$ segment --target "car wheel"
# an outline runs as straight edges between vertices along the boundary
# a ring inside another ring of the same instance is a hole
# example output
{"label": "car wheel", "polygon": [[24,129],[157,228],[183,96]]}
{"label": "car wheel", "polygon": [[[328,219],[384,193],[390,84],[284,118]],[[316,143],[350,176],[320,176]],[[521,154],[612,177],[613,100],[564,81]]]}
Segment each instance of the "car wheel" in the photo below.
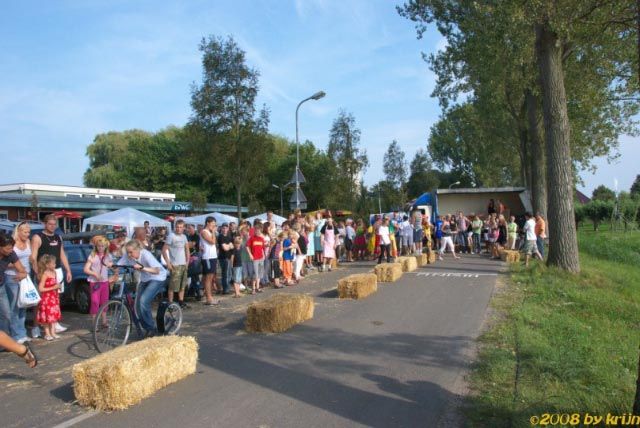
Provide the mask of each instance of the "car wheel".
{"label": "car wheel", "polygon": [[76,284],[75,291],[75,301],[78,309],[81,313],[85,314],[89,314],[90,304],[90,295],[89,286],[87,282],[81,282]]}

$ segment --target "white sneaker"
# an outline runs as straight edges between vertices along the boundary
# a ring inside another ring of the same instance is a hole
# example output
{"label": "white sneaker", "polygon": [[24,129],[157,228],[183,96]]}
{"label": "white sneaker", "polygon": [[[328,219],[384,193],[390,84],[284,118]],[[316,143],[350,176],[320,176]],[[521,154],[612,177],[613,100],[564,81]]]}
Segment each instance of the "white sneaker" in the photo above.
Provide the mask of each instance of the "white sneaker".
{"label": "white sneaker", "polygon": [[67,329],[69,328],[65,327],[59,323],[56,323],[55,328],[55,333],[61,333],[67,331]]}
{"label": "white sneaker", "polygon": [[18,339],[16,342],[20,344],[24,344],[26,342],[30,342],[31,340],[32,339],[28,337],[25,337]]}

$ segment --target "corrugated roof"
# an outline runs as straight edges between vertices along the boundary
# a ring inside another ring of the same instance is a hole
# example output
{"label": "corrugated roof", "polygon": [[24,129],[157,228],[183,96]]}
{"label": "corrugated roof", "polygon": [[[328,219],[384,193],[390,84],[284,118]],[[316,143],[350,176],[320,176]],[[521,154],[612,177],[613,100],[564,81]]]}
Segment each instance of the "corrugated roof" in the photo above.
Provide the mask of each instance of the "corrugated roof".
{"label": "corrugated roof", "polygon": [[437,189],[437,194],[454,194],[477,193],[497,193],[520,192],[527,190],[525,187],[490,187],[488,188],[463,188],[441,189]]}
{"label": "corrugated roof", "polygon": [[[66,208],[89,210],[114,210],[126,207],[130,207],[147,211],[158,211],[173,212],[172,207],[176,204],[187,204],[190,202],[170,201],[145,201],[103,198],[86,198],[74,196],[51,196],[37,195],[38,207],[43,208],[61,209]],[[0,206],[27,207],[31,207],[33,196],[29,194],[7,193],[0,193]],[[237,207],[233,205],[209,203],[203,209],[204,212],[211,212],[215,211],[224,212],[237,212]],[[242,212],[248,212],[247,207],[242,207]]]}

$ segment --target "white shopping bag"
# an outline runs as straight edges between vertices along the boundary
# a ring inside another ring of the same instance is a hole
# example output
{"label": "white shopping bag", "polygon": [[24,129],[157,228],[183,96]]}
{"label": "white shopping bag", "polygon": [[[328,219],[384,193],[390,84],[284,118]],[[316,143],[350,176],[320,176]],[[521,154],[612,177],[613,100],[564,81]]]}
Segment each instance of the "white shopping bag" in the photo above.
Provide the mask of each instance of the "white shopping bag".
{"label": "white shopping bag", "polygon": [[61,285],[60,286],[59,292],[60,294],[64,293],[65,284],[63,270],[62,268],[57,268],[55,269],[56,275],[56,282]]}
{"label": "white shopping bag", "polygon": [[20,308],[26,308],[30,307],[35,306],[39,303],[41,299],[37,290],[30,277],[28,276],[19,282],[19,293],[17,305]]}

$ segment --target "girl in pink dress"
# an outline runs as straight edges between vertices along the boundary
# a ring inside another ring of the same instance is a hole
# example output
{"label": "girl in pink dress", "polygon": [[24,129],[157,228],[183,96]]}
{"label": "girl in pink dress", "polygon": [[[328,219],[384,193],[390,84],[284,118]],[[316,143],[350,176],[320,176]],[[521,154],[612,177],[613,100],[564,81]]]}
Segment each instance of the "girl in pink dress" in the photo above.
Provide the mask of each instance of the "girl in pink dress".
{"label": "girl in pink dress", "polygon": [[60,337],[55,333],[54,324],[61,319],[61,314],[59,298],[59,293],[60,285],[57,281],[55,269],[56,265],[56,258],[51,255],[43,255],[38,262],[41,274],[38,289],[40,293],[41,300],[38,306],[36,318],[38,323],[42,324],[45,334],[44,340],[50,341]]}
{"label": "girl in pink dress", "polygon": [[331,261],[336,258],[335,248],[336,248],[336,229],[333,223],[333,220],[330,216],[326,221],[325,225],[321,228],[321,238],[323,253],[323,258],[322,271],[326,270],[328,263],[328,270],[331,271]]}

